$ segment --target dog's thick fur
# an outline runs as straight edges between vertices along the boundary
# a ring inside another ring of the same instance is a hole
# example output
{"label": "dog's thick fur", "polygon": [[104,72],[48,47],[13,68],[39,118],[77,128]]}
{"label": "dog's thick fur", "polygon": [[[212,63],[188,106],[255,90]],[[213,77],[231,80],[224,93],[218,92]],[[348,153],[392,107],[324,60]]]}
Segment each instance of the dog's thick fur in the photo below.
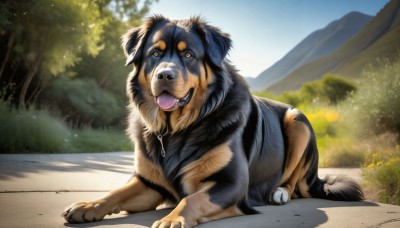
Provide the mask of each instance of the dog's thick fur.
{"label": "dog's thick fur", "polygon": [[176,205],[170,214],[154,223],[152,227],[191,227],[200,223],[233,216],[258,213],[251,207],[268,204],[286,204],[291,198],[312,197],[335,200],[363,200],[363,194],[358,184],[352,180],[342,176],[322,180],[317,177],[318,155],[314,132],[308,120],[301,112],[289,105],[266,99],[252,96],[245,81],[225,58],[231,46],[231,41],[228,35],[197,17],[186,20],[173,21],[157,15],[148,19],[141,27],[130,30],[123,38],[123,47],[127,56],[127,64],[133,64],[134,68],[127,82],[127,89],[130,100],[130,112],[128,133],[134,141],[135,149],[135,174],[133,179],[126,185],[95,201],[75,203],[66,209],[62,216],[69,222],[76,223],[100,220],[106,215],[124,210],[134,212],[153,210],[165,203]]}

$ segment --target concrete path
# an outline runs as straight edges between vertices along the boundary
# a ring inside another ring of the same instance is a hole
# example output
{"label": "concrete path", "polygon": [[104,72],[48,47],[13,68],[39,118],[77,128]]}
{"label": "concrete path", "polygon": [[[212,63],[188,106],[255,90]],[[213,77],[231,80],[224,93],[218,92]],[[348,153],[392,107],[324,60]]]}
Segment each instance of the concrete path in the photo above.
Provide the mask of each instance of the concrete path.
{"label": "concrete path", "polygon": [[[0,227],[140,227],[150,227],[152,222],[166,215],[170,210],[163,210],[132,214],[123,213],[106,217],[103,221],[85,224],[66,224],[60,215],[64,208],[75,201],[96,199],[106,192],[127,182],[131,176],[133,154],[129,152],[117,153],[38,155],[8,155],[0,154]],[[370,202],[339,202],[314,199],[292,200],[289,204],[282,206],[272,206],[256,207],[262,214],[226,219],[204,224],[197,227],[225,227],[229,228],[244,227],[371,227],[400,227],[400,206],[389,205]],[[320,169],[320,176],[324,177],[328,173],[335,175],[341,173],[351,176],[357,180],[361,180],[360,169]]]}

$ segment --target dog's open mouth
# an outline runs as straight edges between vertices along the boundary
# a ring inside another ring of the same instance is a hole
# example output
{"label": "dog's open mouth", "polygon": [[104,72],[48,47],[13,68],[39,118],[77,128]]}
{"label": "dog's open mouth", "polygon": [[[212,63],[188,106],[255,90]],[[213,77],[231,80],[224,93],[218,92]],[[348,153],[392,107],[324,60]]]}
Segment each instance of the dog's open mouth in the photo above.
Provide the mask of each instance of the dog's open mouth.
{"label": "dog's open mouth", "polygon": [[171,111],[178,107],[183,106],[189,103],[193,95],[193,88],[188,91],[188,93],[182,98],[177,98],[166,91],[162,92],[159,96],[156,97],[156,101],[160,108],[164,110],[165,111]]}

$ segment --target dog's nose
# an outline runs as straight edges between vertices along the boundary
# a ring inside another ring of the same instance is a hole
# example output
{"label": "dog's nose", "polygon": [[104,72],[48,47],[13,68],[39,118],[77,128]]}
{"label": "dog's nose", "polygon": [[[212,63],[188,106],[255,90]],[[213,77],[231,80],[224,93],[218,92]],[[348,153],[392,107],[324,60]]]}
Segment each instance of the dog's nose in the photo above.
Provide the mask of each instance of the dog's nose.
{"label": "dog's nose", "polygon": [[158,72],[157,76],[158,80],[170,81],[175,79],[176,77],[176,75],[174,71],[170,69],[165,69]]}

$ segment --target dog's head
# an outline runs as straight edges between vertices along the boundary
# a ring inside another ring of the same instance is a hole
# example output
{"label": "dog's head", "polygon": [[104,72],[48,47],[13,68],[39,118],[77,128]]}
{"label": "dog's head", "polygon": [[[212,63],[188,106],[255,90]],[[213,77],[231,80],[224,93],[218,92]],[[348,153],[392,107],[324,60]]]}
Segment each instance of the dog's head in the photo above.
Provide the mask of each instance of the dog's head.
{"label": "dog's head", "polygon": [[[152,16],[142,26],[129,31],[122,37],[122,45],[127,57],[126,65],[133,64],[135,68],[128,80],[128,94],[143,118],[147,127],[153,131],[159,131],[163,128],[168,127],[173,131],[182,130],[194,122],[200,115],[204,115],[217,105],[223,97],[221,90],[226,90],[229,79],[225,79],[221,73],[224,67],[223,61],[231,46],[231,41],[228,35],[222,32],[217,28],[209,25],[198,17],[194,17],[189,20],[170,20],[160,16]],[[210,96],[219,96],[214,98],[210,100]]]}

